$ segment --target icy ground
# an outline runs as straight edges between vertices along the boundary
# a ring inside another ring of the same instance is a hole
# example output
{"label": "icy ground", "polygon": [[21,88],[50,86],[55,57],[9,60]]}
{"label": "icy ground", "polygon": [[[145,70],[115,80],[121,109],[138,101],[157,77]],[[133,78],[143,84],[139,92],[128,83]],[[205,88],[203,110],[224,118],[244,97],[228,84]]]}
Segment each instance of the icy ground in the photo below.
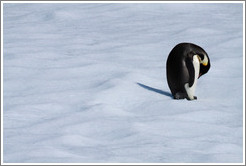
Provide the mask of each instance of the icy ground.
{"label": "icy ground", "polygon": [[[129,163],[184,163],[243,162],[243,4],[104,4],[3,4],[3,11],[3,118],[3,163],[25,162],[38,163],[48,162],[93,163]],[[174,46],[181,42],[190,42],[198,44],[206,50],[210,57],[212,65],[210,71],[199,79],[196,91],[198,101],[175,100],[171,98],[166,79],[166,60],[169,53]]]}

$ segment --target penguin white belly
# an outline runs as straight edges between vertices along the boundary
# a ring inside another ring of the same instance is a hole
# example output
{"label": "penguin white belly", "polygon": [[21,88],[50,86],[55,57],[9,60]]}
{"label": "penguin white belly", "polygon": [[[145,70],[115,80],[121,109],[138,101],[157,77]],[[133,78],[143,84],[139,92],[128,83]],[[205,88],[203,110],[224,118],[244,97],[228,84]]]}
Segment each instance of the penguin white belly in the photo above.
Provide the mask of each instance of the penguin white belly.
{"label": "penguin white belly", "polygon": [[192,100],[195,99],[194,97],[197,81],[197,80],[199,76],[200,67],[200,63],[198,55],[194,55],[193,58],[193,64],[195,72],[195,76],[193,85],[190,87],[189,88],[189,83],[186,83],[185,85],[185,89],[189,98]]}

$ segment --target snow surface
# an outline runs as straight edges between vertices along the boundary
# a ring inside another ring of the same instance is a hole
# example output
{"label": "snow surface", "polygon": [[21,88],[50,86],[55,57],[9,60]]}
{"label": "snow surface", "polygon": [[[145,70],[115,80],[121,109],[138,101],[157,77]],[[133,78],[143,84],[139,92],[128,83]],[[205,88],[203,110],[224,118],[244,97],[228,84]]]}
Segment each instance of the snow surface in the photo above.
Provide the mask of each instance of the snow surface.
{"label": "snow surface", "polygon": [[[4,3],[3,8],[3,139],[3,163],[54,163],[177,163],[206,163],[243,162],[243,4],[225,4],[215,3],[201,4],[197,3],[187,4],[150,4],[132,3],[120,4],[116,3],[76,4],[14,4]],[[191,42],[199,45],[206,50],[211,60],[211,70],[199,79],[196,91],[198,100],[194,101],[172,99],[166,80],[166,60],[169,53],[174,46],[181,42]]]}

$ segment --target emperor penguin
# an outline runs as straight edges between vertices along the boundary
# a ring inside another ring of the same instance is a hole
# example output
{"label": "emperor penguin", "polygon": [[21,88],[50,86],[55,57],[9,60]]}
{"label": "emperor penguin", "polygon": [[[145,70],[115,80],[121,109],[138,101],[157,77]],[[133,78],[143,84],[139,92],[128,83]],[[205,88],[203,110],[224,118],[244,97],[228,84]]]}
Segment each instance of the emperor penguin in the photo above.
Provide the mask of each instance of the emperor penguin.
{"label": "emperor penguin", "polygon": [[194,100],[198,98],[195,95],[195,91],[198,78],[199,78],[206,73],[207,73],[210,68],[210,60],[207,53],[206,53],[204,49],[199,46],[192,43],[180,43],[173,48],[169,54],[166,64],[166,69],[167,79],[168,85],[170,89],[174,99],[182,99],[186,98],[188,100]]}

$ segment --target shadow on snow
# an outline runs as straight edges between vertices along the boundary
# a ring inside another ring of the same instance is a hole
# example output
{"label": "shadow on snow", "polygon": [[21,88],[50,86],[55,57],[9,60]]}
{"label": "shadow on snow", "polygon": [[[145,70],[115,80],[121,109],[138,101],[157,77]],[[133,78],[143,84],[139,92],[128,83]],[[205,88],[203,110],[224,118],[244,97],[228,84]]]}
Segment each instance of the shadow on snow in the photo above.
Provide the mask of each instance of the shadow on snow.
{"label": "shadow on snow", "polygon": [[140,83],[137,83],[138,85],[145,89],[158,93],[172,98],[172,94],[168,92],[160,90],[161,89],[156,89]]}

